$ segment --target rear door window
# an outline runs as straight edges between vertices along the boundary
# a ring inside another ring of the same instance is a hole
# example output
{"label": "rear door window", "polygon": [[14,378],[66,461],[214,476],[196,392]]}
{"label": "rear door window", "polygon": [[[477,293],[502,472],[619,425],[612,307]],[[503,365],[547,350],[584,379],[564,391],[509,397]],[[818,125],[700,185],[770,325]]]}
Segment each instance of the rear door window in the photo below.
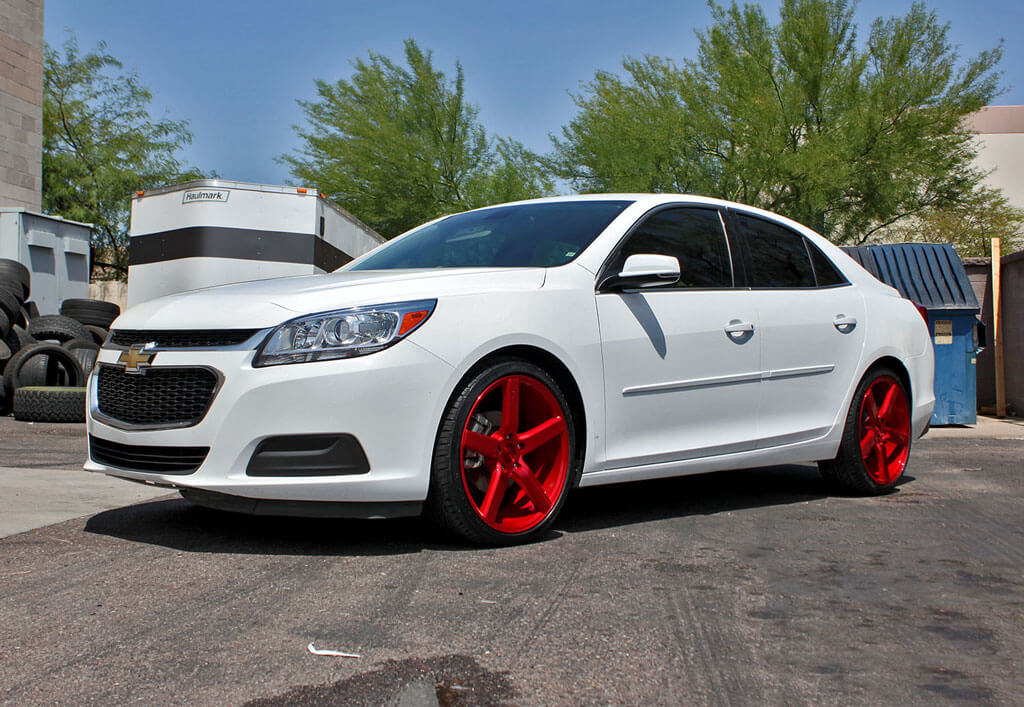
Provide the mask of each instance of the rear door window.
{"label": "rear door window", "polygon": [[749,275],[750,285],[755,288],[780,288],[784,289],[811,288],[816,286],[814,270],[802,235],[775,223],[742,214],[736,214],[735,218],[744,236],[749,262]]}

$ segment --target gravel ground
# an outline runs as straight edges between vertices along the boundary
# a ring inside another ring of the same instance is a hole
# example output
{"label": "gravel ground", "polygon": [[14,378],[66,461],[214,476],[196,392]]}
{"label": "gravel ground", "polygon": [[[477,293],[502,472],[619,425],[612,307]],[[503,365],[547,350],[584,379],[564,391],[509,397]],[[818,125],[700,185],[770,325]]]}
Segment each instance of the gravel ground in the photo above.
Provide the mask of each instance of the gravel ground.
{"label": "gravel ground", "polygon": [[[15,704],[209,703],[228,704],[551,704],[612,703],[1019,704],[1024,690],[1024,491],[1024,440],[952,438],[920,440],[903,484],[891,495],[873,499],[828,497],[813,466],[787,466],[577,491],[548,539],[522,548],[478,549],[452,544],[418,519],[368,522],[254,518],[200,510],[173,496],[108,511],[0,539],[0,702]],[[39,463],[82,462],[72,436],[34,430],[28,438],[49,440]],[[308,643],[361,656],[327,657],[308,653]],[[0,454],[16,448],[5,428]]]}

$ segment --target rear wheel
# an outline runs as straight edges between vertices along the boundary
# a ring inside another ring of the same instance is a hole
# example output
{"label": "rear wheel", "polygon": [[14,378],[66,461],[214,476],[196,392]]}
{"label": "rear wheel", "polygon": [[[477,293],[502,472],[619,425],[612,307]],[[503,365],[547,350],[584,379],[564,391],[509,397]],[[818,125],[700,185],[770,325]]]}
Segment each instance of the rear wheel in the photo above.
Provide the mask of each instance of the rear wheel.
{"label": "rear wheel", "polygon": [[866,376],[860,383],[848,414],[842,441],[835,459],[821,462],[819,466],[824,477],[829,483],[840,490],[867,495],[875,495],[890,489],[895,485],[905,469],[911,445],[911,422],[909,397],[899,377],[889,369],[879,369]]}
{"label": "rear wheel", "polygon": [[535,539],[550,527],[564,502],[576,468],[576,442],[572,413],[564,395],[551,375],[527,361],[512,359],[494,363],[466,383],[447,411],[436,442],[428,507],[443,525],[470,541],[489,544],[515,544]]}

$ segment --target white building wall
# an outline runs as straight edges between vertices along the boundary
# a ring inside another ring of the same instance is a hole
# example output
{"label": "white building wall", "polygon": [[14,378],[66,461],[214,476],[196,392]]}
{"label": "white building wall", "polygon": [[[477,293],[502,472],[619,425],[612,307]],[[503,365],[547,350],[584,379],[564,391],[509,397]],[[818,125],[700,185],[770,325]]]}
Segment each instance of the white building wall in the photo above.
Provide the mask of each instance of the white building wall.
{"label": "white building wall", "polygon": [[1024,106],[989,106],[968,117],[968,124],[977,135],[978,155],[974,164],[980,169],[989,173],[985,183],[989,186],[1001,189],[1011,204],[1019,208],[1024,208]]}

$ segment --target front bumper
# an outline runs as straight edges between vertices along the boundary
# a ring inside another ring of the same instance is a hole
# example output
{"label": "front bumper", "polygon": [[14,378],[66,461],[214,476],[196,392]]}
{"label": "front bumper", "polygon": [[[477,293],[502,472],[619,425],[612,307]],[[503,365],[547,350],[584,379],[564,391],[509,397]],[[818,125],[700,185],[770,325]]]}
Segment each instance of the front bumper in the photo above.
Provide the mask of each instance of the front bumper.
{"label": "front bumper", "polygon": [[[89,381],[90,408],[87,423],[89,435],[122,445],[210,447],[203,463],[188,475],[145,472],[98,463],[91,456],[84,469],[117,477],[183,489],[195,489],[259,500],[389,503],[422,501],[426,498],[434,439],[454,368],[407,339],[384,351],[352,359],[252,368],[253,350],[159,351],[152,368],[205,366],[216,370],[223,380],[204,418],[194,426],[171,429],[122,429],[101,421],[96,413],[95,375]],[[326,476],[248,476],[246,471],[253,453],[262,441],[280,435],[350,434],[360,443],[370,465],[367,473]],[[116,364],[119,351],[102,350],[98,363]]]}

